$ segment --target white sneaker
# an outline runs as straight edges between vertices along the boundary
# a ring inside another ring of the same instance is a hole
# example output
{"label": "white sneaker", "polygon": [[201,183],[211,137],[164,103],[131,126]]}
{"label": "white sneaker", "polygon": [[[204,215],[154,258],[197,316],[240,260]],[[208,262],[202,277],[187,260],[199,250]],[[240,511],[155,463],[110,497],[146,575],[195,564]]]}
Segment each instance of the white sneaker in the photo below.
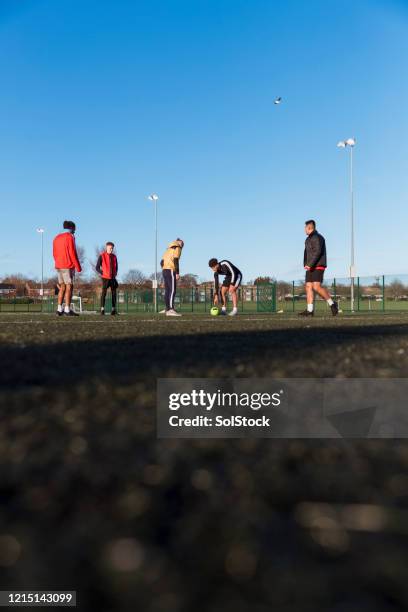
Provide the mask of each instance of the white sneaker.
{"label": "white sneaker", "polygon": [[166,316],[178,316],[176,317],[183,316],[179,313],[178,313],[173,309],[166,311]]}
{"label": "white sneaker", "polygon": [[159,314],[166,314],[166,310],[164,309],[160,311],[159,310]]}
{"label": "white sneaker", "polygon": [[229,314],[228,316],[236,316],[238,314],[238,310],[237,309],[233,309]]}

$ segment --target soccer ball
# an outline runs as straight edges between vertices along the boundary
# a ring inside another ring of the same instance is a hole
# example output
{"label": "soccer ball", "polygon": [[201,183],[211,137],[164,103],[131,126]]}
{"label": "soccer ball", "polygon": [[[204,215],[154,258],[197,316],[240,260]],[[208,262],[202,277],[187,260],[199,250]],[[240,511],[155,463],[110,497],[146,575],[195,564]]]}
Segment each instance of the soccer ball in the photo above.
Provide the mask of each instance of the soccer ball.
{"label": "soccer ball", "polygon": [[213,306],[210,311],[210,314],[213,316],[217,316],[219,315],[219,311],[218,307],[214,306]]}

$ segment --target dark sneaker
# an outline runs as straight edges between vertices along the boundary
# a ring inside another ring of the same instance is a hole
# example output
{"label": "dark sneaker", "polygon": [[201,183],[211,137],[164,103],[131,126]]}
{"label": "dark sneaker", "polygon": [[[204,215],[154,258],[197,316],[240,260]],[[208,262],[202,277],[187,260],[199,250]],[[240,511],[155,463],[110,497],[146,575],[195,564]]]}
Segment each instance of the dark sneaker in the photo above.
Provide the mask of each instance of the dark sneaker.
{"label": "dark sneaker", "polygon": [[117,316],[118,314],[116,310],[114,308],[111,312],[111,316]]}
{"label": "dark sneaker", "polygon": [[228,315],[227,314],[226,310],[221,310],[220,315],[224,316]]}
{"label": "dark sneaker", "polygon": [[64,310],[64,315],[67,316],[78,316],[80,315],[76,313],[72,310],[70,310],[67,314]]}
{"label": "dark sneaker", "polygon": [[334,303],[330,306],[333,317],[337,315],[339,310],[338,307],[338,303],[334,301]]}
{"label": "dark sneaker", "polygon": [[62,311],[58,311],[57,309],[56,314],[58,316],[63,316],[64,312]]}
{"label": "dark sneaker", "polygon": [[100,314],[101,315],[105,315],[105,311],[101,309]]}
{"label": "dark sneaker", "polygon": [[298,313],[298,316],[305,317],[313,317],[314,315],[314,311],[310,312],[306,309],[305,310]]}

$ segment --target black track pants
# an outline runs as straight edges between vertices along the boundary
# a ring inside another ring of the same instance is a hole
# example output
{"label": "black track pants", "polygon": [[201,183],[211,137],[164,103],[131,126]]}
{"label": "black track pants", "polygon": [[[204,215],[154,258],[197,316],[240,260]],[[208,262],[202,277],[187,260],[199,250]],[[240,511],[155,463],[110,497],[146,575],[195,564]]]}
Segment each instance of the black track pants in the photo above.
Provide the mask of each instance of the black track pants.
{"label": "black track pants", "polygon": [[106,278],[102,279],[103,284],[102,285],[101,304],[101,308],[105,308],[105,303],[107,291],[109,287],[111,288],[112,302],[112,309],[116,309],[116,295],[117,283],[116,279],[104,279]]}
{"label": "black track pants", "polygon": [[169,309],[174,309],[174,305],[176,290],[176,275],[175,271],[168,269],[163,269],[163,275],[165,286],[165,301],[166,311],[171,310]]}

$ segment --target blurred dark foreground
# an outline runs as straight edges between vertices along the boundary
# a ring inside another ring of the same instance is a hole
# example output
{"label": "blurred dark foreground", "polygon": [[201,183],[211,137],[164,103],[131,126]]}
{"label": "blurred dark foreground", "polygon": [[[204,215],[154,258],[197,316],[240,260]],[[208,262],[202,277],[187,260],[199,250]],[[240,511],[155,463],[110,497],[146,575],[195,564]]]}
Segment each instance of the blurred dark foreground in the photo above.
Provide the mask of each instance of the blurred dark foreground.
{"label": "blurred dark foreground", "polygon": [[377,319],[317,319],[307,323],[293,319],[262,318],[215,321],[182,318],[184,323],[143,319],[100,320],[91,318],[59,321],[47,316],[30,319],[20,316],[0,318],[0,378],[1,382],[0,459],[1,474],[0,557],[1,589],[75,589],[81,611],[208,612],[347,612],[382,612],[408,609],[407,565],[408,521],[408,444],[402,440],[340,441],[264,440],[157,440],[155,428],[156,377],[177,376],[311,377],[322,376],[406,377],[408,370],[408,326],[405,317]]}

